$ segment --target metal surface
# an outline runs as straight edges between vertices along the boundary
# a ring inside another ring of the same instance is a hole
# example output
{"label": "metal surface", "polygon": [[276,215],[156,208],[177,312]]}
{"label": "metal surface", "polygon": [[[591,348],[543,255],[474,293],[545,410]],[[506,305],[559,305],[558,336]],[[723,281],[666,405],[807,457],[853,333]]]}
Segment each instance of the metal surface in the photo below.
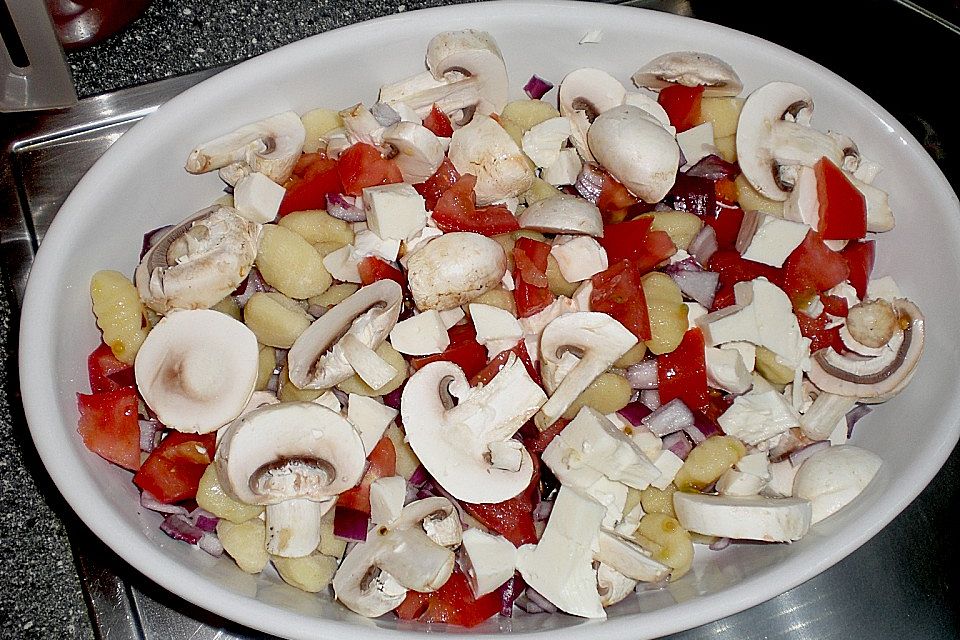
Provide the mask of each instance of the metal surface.
{"label": "metal surface", "polygon": [[[770,601],[714,623],[670,637],[676,640],[737,639],[918,638],[936,640],[960,637],[960,599],[957,595],[956,567],[948,536],[953,532],[951,512],[960,499],[960,453],[955,451],[935,480],[907,510],[866,545],[827,572]],[[217,71],[211,70],[84,100],[71,110],[42,117],[31,114],[4,116],[5,160],[1,165],[0,199],[7,205],[0,210],[3,235],[0,253],[20,299],[35,249],[67,194],[93,162],[130,126],[168,99]],[[249,639],[266,637],[215,617],[156,587],[128,566],[80,526],[71,535],[91,615],[99,637],[114,640]],[[945,151],[947,142],[958,138],[951,119],[944,119],[936,101],[899,108],[900,102],[873,94],[918,134],[956,185],[955,159]],[[704,3],[666,2],[655,6],[678,14],[695,15],[762,35],[789,46],[799,27],[784,30],[782,41],[738,21],[737,14],[711,15]],[[923,17],[930,32],[913,35],[929,43],[941,36],[937,22]],[[957,34],[947,29],[951,49],[960,44]],[[865,81],[865,76],[847,75],[853,82]]]}

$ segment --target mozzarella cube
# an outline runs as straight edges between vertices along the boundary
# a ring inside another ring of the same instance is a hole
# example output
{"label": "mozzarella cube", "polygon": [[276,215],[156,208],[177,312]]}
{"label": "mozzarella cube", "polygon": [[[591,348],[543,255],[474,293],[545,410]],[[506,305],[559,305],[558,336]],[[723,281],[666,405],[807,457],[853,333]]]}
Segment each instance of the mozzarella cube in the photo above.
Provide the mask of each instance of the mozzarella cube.
{"label": "mozzarella cube", "polygon": [[749,342],[741,341],[736,341],[723,344],[719,347],[722,349],[728,349],[737,351],[740,355],[745,367],[748,371],[752,371],[755,367],[756,359],[756,345]]}
{"label": "mozzarella cube", "polygon": [[810,229],[809,225],[784,219],[773,215],[756,211],[746,211],[735,246],[744,259],[781,268],[786,259],[803,241]]}
{"label": "mozzarella cube", "polygon": [[400,258],[400,262],[405,268],[411,255],[425,246],[431,240],[442,235],[442,231],[435,227],[430,225],[431,220],[428,217],[428,225],[422,228],[419,232],[408,238],[404,242],[404,254]]}
{"label": "mozzarella cube", "polygon": [[466,314],[461,307],[455,307],[451,309],[442,311],[439,312],[443,325],[447,329],[449,329],[464,319]]}
{"label": "mozzarella cube", "polygon": [[363,258],[369,256],[374,256],[379,257],[389,262],[395,262],[399,253],[400,243],[400,239],[384,239],[370,229],[362,229],[355,234],[352,256],[358,263]]}
{"label": "mozzarella cube", "polygon": [[477,333],[476,341],[487,348],[489,357],[493,357],[502,351],[511,348],[517,344],[523,335],[523,331],[519,322],[510,312],[490,305],[471,303],[468,308]]}
{"label": "mozzarella cube", "polygon": [[891,303],[897,298],[902,297],[901,291],[894,279],[890,275],[885,277],[870,280],[867,286],[866,298],[871,299],[883,299]]}
{"label": "mozzarella cube", "polygon": [[240,216],[253,222],[260,223],[270,223],[276,218],[282,200],[286,192],[284,188],[260,172],[256,172],[239,179],[234,188],[234,206]]}
{"label": "mozzarella cube", "polygon": [[627,513],[622,516],[621,520],[614,529],[615,532],[623,536],[632,537],[639,526],[640,520],[645,514],[642,507],[642,503],[638,501]]}
{"label": "mozzarella cube", "polygon": [[583,165],[582,161],[576,149],[572,148],[564,148],[560,150],[557,160],[550,165],[543,168],[541,176],[543,180],[554,186],[571,185],[575,183],[582,169]]}
{"label": "mozzarella cube", "polygon": [[370,486],[370,494],[371,520],[374,524],[386,526],[394,522],[399,518],[404,506],[406,495],[406,480],[400,476],[390,476],[376,479]]}
{"label": "mozzarella cube", "polygon": [[649,431],[634,429],[631,438],[646,457],[652,462],[657,460],[662,449],[662,438]]}
{"label": "mozzarella cube", "polygon": [[561,244],[554,244],[550,252],[557,261],[561,273],[568,282],[578,282],[589,279],[594,275],[603,271],[608,268],[608,261],[606,253],[602,246],[593,238],[588,236],[577,236]]}
{"label": "mozzarella cube", "polygon": [[751,446],[785,432],[794,427],[799,427],[800,417],[791,404],[779,393],[767,384],[763,384],[755,377],[754,388],[749,392],[735,398],[733,405],[718,417],[718,422],[726,434],[736,437]]}
{"label": "mozzarella cube", "polygon": [[749,496],[756,495],[760,492],[766,482],[760,477],[731,468],[724,472],[722,476],[717,480],[716,487],[717,492],[722,495],[735,496]]}
{"label": "mozzarella cube", "polygon": [[489,534],[475,527],[463,531],[462,542],[463,557],[466,565],[466,574],[476,597],[491,593],[513,577],[516,567],[516,547],[502,536]]}
{"label": "mozzarella cube", "polygon": [[324,256],[322,261],[325,267],[332,277],[341,282],[358,283],[362,282],[358,269],[358,262],[353,256],[353,245],[346,245]]}
{"label": "mozzarella cube", "polygon": [[681,168],[686,169],[694,165],[706,156],[717,153],[717,149],[714,143],[714,134],[712,121],[691,128],[676,135],[676,139],[686,163]]}
{"label": "mozzarella cube", "polygon": [[373,398],[349,393],[349,398],[347,410],[347,419],[354,427],[360,436],[366,455],[370,453],[383,436],[386,430],[398,414],[397,410],[385,405]]}
{"label": "mozzarella cube", "polygon": [[502,286],[508,291],[512,291],[515,290],[515,283],[511,272],[509,269],[505,271],[501,281]]}
{"label": "mozzarella cube", "polygon": [[671,484],[677,473],[684,463],[684,461],[669,450],[661,450],[654,462],[654,466],[661,472],[661,476],[652,482],[651,485],[661,490],[665,489]]}
{"label": "mozzarella cube", "polygon": [[397,323],[390,332],[390,341],[392,346],[402,354],[420,356],[440,353],[448,347],[450,342],[446,327],[440,313],[435,310],[428,310]]}
{"label": "mozzarella cube", "polygon": [[504,441],[497,441],[491,442],[488,446],[491,461],[491,465],[495,468],[515,472],[519,471],[522,465],[522,451],[523,445],[519,440],[509,439]]}
{"label": "mozzarella cube", "polygon": [[770,463],[766,452],[756,452],[743,457],[735,464],[735,468],[742,472],[751,474],[766,480],[770,477]]}
{"label": "mozzarella cube", "polygon": [[522,137],[522,150],[534,163],[538,168],[551,166],[559,159],[560,151],[572,133],[572,125],[568,118],[561,116],[544,121],[530,128]]}
{"label": "mozzarella cube", "polygon": [[400,183],[364,188],[362,192],[363,205],[366,211],[368,227],[382,239],[401,241],[416,235],[425,227],[427,218],[424,198],[410,184]]}
{"label": "mozzarella cube", "polygon": [[697,319],[708,314],[709,312],[704,306],[694,301],[690,301],[682,303],[687,307],[687,315],[688,329],[691,329],[697,326]]}
{"label": "mozzarella cube", "polygon": [[628,487],[622,483],[609,480],[605,477],[601,477],[583,491],[586,495],[602,505],[606,510],[601,523],[603,527],[612,529],[621,520],[626,503],[628,491]]}
{"label": "mozzarella cube", "polygon": [[770,477],[767,484],[763,490],[764,494],[777,497],[789,497],[793,495],[793,485],[795,477],[799,467],[794,467],[792,463],[788,460],[769,464],[769,469]]}
{"label": "mozzarella cube", "polygon": [[336,395],[331,391],[327,391],[311,401],[314,403],[328,408],[337,413],[340,413],[342,407],[340,402]]}
{"label": "mozzarella cube", "polygon": [[705,347],[705,355],[706,371],[708,384],[712,387],[736,394],[746,393],[752,387],[752,377],[749,370],[747,370],[738,351],[730,349],[722,349],[714,347]]}

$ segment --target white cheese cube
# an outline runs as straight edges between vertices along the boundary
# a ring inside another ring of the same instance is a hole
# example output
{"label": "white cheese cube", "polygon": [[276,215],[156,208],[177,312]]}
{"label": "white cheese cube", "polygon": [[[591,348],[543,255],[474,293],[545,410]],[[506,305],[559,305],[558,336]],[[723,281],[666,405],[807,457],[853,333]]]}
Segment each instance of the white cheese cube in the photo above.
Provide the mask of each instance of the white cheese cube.
{"label": "white cheese cube", "polygon": [[706,156],[717,153],[717,149],[714,143],[714,136],[713,125],[710,121],[677,134],[676,139],[686,162],[681,169],[686,169],[694,165]]}
{"label": "white cheese cube", "polygon": [[340,413],[342,407],[340,402],[336,395],[331,391],[326,391],[321,395],[314,399],[312,402],[328,408],[335,412]]}
{"label": "white cheese cube", "polygon": [[390,332],[390,343],[399,353],[418,356],[436,354],[441,352],[447,348],[450,342],[446,327],[440,314],[435,310],[428,310],[397,323]]}
{"label": "white cheese cube", "polygon": [[895,281],[890,275],[885,277],[870,280],[867,286],[866,298],[871,299],[883,299],[891,303],[897,298],[903,297],[899,288]]}
{"label": "white cheese cube", "polygon": [[639,501],[627,513],[622,516],[621,520],[614,529],[615,532],[623,536],[632,537],[639,526],[640,519],[645,515],[642,505]]}
{"label": "white cheese cube", "polygon": [[476,330],[476,341],[486,347],[491,358],[504,350],[509,349],[516,345],[523,336],[523,330],[518,320],[510,312],[490,305],[471,303],[468,308]]}
{"label": "white cheese cube", "polygon": [[461,307],[455,307],[451,309],[439,312],[443,324],[446,329],[449,329],[461,321],[466,315]]}
{"label": "white cheese cube", "polygon": [[687,307],[687,315],[688,329],[691,329],[697,326],[697,319],[706,315],[710,312],[704,306],[694,301],[690,301],[682,303]]}
{"label": "white cheese cube", "polygon": [[603,527],[613,529],[622,517],[626,503],[628,491],[628,487],[622,483],[609,480],[603,476],[583,490],[586,495],[604,506],[606,511],[601,523]]}
{"label": "white cheese cube", "polygon": [[714,347],[705,347],[705,355],[706,371],[708,384],[712,387],[737,394],[748,392],[752,385],[752,376],[746,368],[738,351],[730,349],[722,349]]}
{"label": "white cheese cube", "polygon": [[576,149],[571,147],[561,149],[556,161],[543,169],[541,176],[543,180],[554,186],[571,185],[575,183],[582,169],[583,165],[582,161]]}
{"label": "white cheese cube", "polygon": [[544,121],[530,128],[522,137],[522,150],[534,163],[538,168],[551,166],[559,159],[560,151],[572,133],[572,128],[570,120],[562,115]]}
{"label": "white cheese cube", "polygon": [[736,247],[744,259],[780,268],[786,259],[803,241],[810,229],[808,225],[783,219],[770,214],[754,211],[746,211],[737,240]]}
{"label": "white cheese cube", "polygon": [[488,446],[492,466],[495,468],[515,472],[519,471],[522,465],[522,453],[523,445],[520,441],[513,439],[502,441],[493,441]]}
{"label": "white cheese cube", "polygon": [[363,229],[356,233],[354,239],[352,256],[358,263],[363,258],[369,256],[374,256],[379,257],[389,262],[395,262],[399,253],[400,243],[400,239],[386,239],[382,238],[373,231],[369,229]]}
{"label": "white cheese cube", "polygon": [[609,266],[606,253],[602,246],[593,238],[588,236],[578,236],[560,244],[554,244],[550,252],[557,261],[561,273],[568,282],[578,282],[589,279],[594,275],[603,271]]}
{"label": "white cheese cube", "polygon": [[385,405],[373,398],[349,393],[349,398],[347,410],[347,418],[359,434],[366,454],[370,453],[383,436],[386,430],[396,417],[399,411]]}
{"label": "white cheese cube", "polygon": [[794,480],[799,467],[794,467],[792,463],[788,460],[769,464],[770,477],[763,491],[767,495],[779,497],[787,497],[792,496]]}
{"label": "white cheese cube", "polygon": [[718,418],[718,422],[726,434],[736,437],[751,446],[780,434],[794,427],[799,427],[800,417],[791,404],[779,393],[768,385],[764,385],[755,379],[754,390],[735,398],[733,405]]}
{"label": "white cheese cube", "polygon": [[347,245],[324,256],[323,261],[324,266],[334,279],[343,282],[358,283],[362,282],[358,269],[358,262],[353,256],[353,245]]}
{"label": "white cheese cube", "polygon": [[462,547],[467,576],[476,597],[491,593],[513,577],[516,566],[516,547],[502,536],[490,534],[474,527],[463,532]]}
{"label": "white cheese cube", "polygon": [[404,241],[404,254],[400,258],[400,263],[405,267],[411,255],[425,246],[431,240],[442,235],[442,231],[435,227],[430,225],[431,220],[428,217],[428,226],[423,227],[419,232],[408,238]]}
{"label": "white cheese cube", "polygon": [[669,450],[661,450],[654,462],[654,466],[661,472],[661,476],[650,484],[658,489],[663,490],[672,482],[680,468],[684,465],[684,461]]}
{"label": "white cheese cube", "polygon": [[370,486],[371,521],[377,525],[388,525],[397,520],[404,506],[406,494],[406,480],[400,476],[390,476],[376,479]]}
{"label": "white cheese cube", "polygon": [[364,188],[362,192],[363,205],[367,213],[368,227],[382,239],[401,241],[416,235],[425,227],[427,218],[424,198],[410,184],[400,183]]}
{"label": "white cheese cube", "polygon": [[770,477],[770,463],[766,452],[756,452],[744,456],[735,464],[735,468],[745,473],[749,473],[765,480]]}
{"label": "white cheese cube", "polygon": [[268,223],[273,221],[276,217],[282,200],[286,192],[284,188],[260,172],[256,172],[239,179],[234,188],[234,206],[241,217],[256,223]]}
{"label": "white cheese cube", "polygon": [[766,482],[760,477],[731,468],[724,472],[722,476],[717,480],[716,487],[717,492],[722,495],[735,496],[747,496],[756,495],[760,492]]}
{"label": "white cheese cube", "polygon": [[755,367],[756,357],[756,345],[749,342],[741,341],[735,341],[720,345],[720,349],[727,349],[736,350],[740,355],[745,367],[748,371],[752,371]]}
{"label": "white cheese cube", "polygon": [[634,429],[631,438],[636,445],[640,448],[643,453],[651,462],[656,461],[659,456],[662,449],[662,439],[658,436],[649,431]]}

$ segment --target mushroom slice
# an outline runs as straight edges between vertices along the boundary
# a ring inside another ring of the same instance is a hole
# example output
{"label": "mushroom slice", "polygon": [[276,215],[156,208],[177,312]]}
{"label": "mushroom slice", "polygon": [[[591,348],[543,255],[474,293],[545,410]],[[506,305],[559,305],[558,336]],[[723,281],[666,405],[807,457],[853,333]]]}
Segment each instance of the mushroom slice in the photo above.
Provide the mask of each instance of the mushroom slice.
{"label": "mushroom slice", "polygon": [[822,157],[826,157],[839,166],[843,161],[844,149],[836,139],[809,126],[813,110],[813,100],[809,93],[801,87],[787,82],[771,82],[754,91],[747,99],[740,114],[736,135],[737,158],[744,175],[755,189],[767,198],[784,202],[796,183],[799,166],[812,166]]}
{"label": "mushroom slice", "polygon": [[440,361],[428,364],[417,372],[406,382],[401,401],[401,415],[410,445],[424,466],[444,489],[456,498],[473,503],[495,503],[513,498],[527,487],[532,476],[532,460],[524,448],[519,472],[496,468],[490,460],[489,449],[491,443],[508,440],[533,415],[547,398],[542,390],[530,377],[522,363],[511,354],[504,367],[487,385],[471,388],[462,370],[452,362]]}
{"label": "mushroom slice", "polygon": [[574,367],[559,383],[535,417],[535,423],[540,430],[544,430],[555,422],[571,405],[582,392],[602,373],[612,366],[614,362],[637,343],[637,338],[620,323],[605,313],[593,312],[576,312],[558,317],[544,328],[540,341],[540,349],[545,380],[551,377],[549,372],[559,367],[564,353],[571,352],[580,358]]}
{"label": "mushroom slice", "polygon": [[225,490],[232,498],[247,504],[266,505],[267,549],[270,554],[286,557],[301,557],[313,553],[320,541],[320,519],[333,505],[338,494],[356,485],[362,476],[366,463],[363,445],[359,435],[347,419],[326,407],[312,402],[292,402],[264,406],[240,417],[228,427],[222,438],[216,453],[217,474]]}
{"label": "mushroom slice", "polygon": [[444,146],[433,132],[420,124],[406,121],[401,121],[387,128],[382,137],[384,143],[391,146],[395,152],[393,157],[406,183],[416,184],[424,182],[431,177],[443,161],[445,150]]}
{"label": "mushroom slice", "polygon": [[407,263],[407,274],[409,286],[415,304],[421,311],[435,309],[442,312],[467,303],[499,285],[506,271],[506,256],[500,244],[493,240],[480,234],[465,232],[445,233],[432,240],[409,256]]}
{"label": "mushroom slice", "polygon": [[587,141],[594,158],[633,193],[645,201],[651,203],[660,201],[674,185],[679,164],[680,150],[675,138],[663,128],[659,121],[641,108],[626,104],[608,110],[598,116],[588,130]]}
{"label": "mushroom slice", "polygon": [[358,290],[315,321],[297,338],[287,355],[289,378],[294,385],[302,389],[323,389],[332,387],[353,375],[354,371],[340,343],[345,334],[353,335],[361,343],[370,349],[376,349],[386,338],[398,320],[403,294],[401,286],[392,280],[380,280]]}
{"label": "mushroom slice", "polygon": [[455,168],[461,175],[469,173],[477,177],[475,192],[477,205],[483,206],[521,195],[534,184],[535,175],[530,163],[512,137],[492,118],[485,116],[477,116],[467,125],[455,131],[451,139],[448,155]]}
{"label": "mushroom slice", "polygon": [[597,586],[602,606],[607,607],[611,606],[621,601],[634,592],[638,581],[630,578],[624,575],[615,569],[601,562],[597,571]]}
{"label": "mushroom slice", "polygon": [[175,309],[194,309],[211,307],[234,291],[245,279],[256,258],[262,225],[243,219],[233,208],[216,205],[200,211],[166,233],[144,256],[136,270],[135,280],[140,297],[147,306],[161,314],[166,314]]}
{"label": "mushroom slice", "polygon": [[718,57],[703,52],[679,51],[664,54],[653,59],[640,68],[631,78],[636,86],[657,91],[671,85],[678,84],[690,87],[703,86],[705,96],[737,96],[743,88],[740,78],[730,65]]}
{"label": "mushroom slice", "polygon": [[588,122],[592,123],[601,113],[623,104],[626,96],[626,91],[621,82],[603,70],[592,68],[580,68],[569,73],[562,79],[558,92],[560,113],[564,116],[570,116],[577,112],[583,112]]}
{"label": "mushroom slice", "polygon": [[281,185],[290,175],[296,162],[300,156],[306,136],[306,131],[298,114],[291,110],[239,128],[235,131],[200,145],[190,152],[185,167],[188,172],[196,174],[230,167],[220,175],[230,184],[234,184],[247,173],[260,172]]}
{"label": "mushroom slice", "polygon": [[573,234],[583,234],[596,237],[603,237],[603,221],[598,206],[578,197],[563,194],[537,201],[525,209],[519,217],[521,227],[548,233]]}
{"label": "mushroom slice", "polygon": [[146,403],[164,425],[182,432],[206,433],[216,430],[236,418],[245,407],[253,392],[256,383],[259,359],[258,345],[253,332],[240,322],[220,312],[209,310],[181,311],[164,318],[151,330],[138,352],[134,366],[138,389]]}
{"label": "mushroom slice", "polygon": [[[444,585],[452,573],[456,557],[451,550],[432,541],[414,515],[424,511],[423,501],[415,501],[406,506],[399,519],[391,526],[382,526],[369,532],[367,540],[358,544],[344,559],[332,582],[336,598],[354,612],[369,617],[377,617],[395,608],[403,601],[407,589],[423,592],[432,592]],[[430,513],[447,508],[436,501],[443,501],[453,510],[452,504],[444,498],[430,498]]]}
{"label": "mushroom slice", "polygon": [[833,394],[857,398],[860,402],[869,403],[883,402],[900,392],[911,380],[923,351],[924,341],[924,318],[918,307],[907,299],[899,298],[892,304],[902,331],[902,340],[897,349],[890,349],[875,357],[861,357],[854,354],[841,355],[831,348],[821,350],[813,354],[809,379],[821,390]]}
{"label": "mushroom slice", "polygon": [[598,549],[594,555],[594,559],[601,562],[622,575],[636,581],[657,582],[669,576],[671,568],[650,557],[650,553],[644,549],[634,541],[607,530],[601,529],[598,538]]}
{"label": "mushroom slice", "polygon": [[446,547],[456,547],[462,542],[463,530],[457,511],[451,501],[444,497],[431,497],[416,501],[405,507],[400,517],[398,526],[402,528],[413,527],[419,525],[430,539],[436,544]]}

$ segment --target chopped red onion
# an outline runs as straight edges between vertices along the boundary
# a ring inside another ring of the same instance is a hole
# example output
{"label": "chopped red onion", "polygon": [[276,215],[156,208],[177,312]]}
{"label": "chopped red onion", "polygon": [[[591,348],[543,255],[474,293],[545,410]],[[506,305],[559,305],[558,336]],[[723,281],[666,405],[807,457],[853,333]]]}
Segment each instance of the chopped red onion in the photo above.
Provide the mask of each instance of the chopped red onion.
{"label": "chopped red onion", "polygon": [[643,426],[642,420],[648,416],[652,411],[649,407],[639,402],[631,402],[617,412],[622,418],[629,422],[632,426],[637,427]]}
{"label": "chopped red onion", "polygon": [[662,441],[662,449],[670,451],[680,458],[685,460],[687,456],[693,447],[691,443],[683,431],[678,431],[664,437]]}
{"label": "chopped red onion", "polygon": [[658,386],[658,372],[656,359],[652,358],[643,360],[627,368],[625,376],[633,389],[656,389]]}
{"label": "chopped red onion", "polygon": [[331,390],[340,403],[342,408],[345,410],[349,405],[349,395],[345,392],[338,388],[334,388]]}
{"label": "chopped red onion", "polygon": [[140,260],[142,260],[146,253],[169,231],[175,227],[172,225],[165,225],[149,231],[143,235],[142,246],[140,254]]}
{"label": "chopped red onion", "polygon": [[858,421],[872,411],[872,408],[868,405],[861,404],[855,406],[846,414],[847,430],[847,438],[851,437],[853,432],[854,427]]}
{"label": "chopped red onion", "polygon": [[658,391],[655,389],[648,389],[646,390],[641,390],[639,399],[641,403],[653,411],[660,407],[661,404]]}
{"label": "chopped red onion", "polygon": [[689,257],[682,260],[668,264],[663,270],[669,275],[681,272],[703,272],[704,270],[702,266],[692,257]]}
{"label": "chopped red onion", "polygon": [[709,545],[708,549],[715,551],[719,551],[724,549],[728,547],[731,543],[731,539],[727,537],[723,537],[718,539]]}
{"label": "chopped red onion", "polygon": [[398,410],[401,408],[401,397],[402,399],[403,386],[402,386],[383,396],[384,405],[392,408]]}
{"label": "chopped red onion", "polygon": [[698,445],[708,438],[698,429],[691,425],[682,429],[683,432],[687,434],[692,441],[694,446]]}
{"label": "chopped red onion", "polygon": [[775,446],[769,451],[768,456],[771,462],[780,462],[789,456],[789,454],[807,444],[796,434],[799,434],[799,429],[791,429],[781,435]]}
{"label": "chopped red onion", "polygon": [[356,203],[356,198],[342,194],[327,194],[326,199],[326,210],[329,215],[338,219],[349,222],[361,222],[366,220],[366,212],[362,207],[358,207]]}
{"label": "chopped red onion", "polygon": [[141,491],[140,500],[140,504],[145,508],[163,514],[173,514],[187,516],[189,515],[189,511],[181,505],[163,503],[147,491]]}
{"label": "chopped red onion", "polygon": [[197,544],[202,550],[215,557],[220,557],[224,551],[224,547],[216,534],[212,532],[205,532],[199,540]]}
{"label": "chopped red onion", "polygon": [[388,127],[400,122],[402,118],[399,113],[388,104],[383,102],[378,102],[371,107],[370,112],[381,126]]}
{"label": "chopped red onion", "polygon": [[594,204],[596,204],[602,190],[606,175],[597,165],[590,163],[584,163],[574,185],[581,197]]}
{"label": "chopped red onion", "polygon": [[500,587],[501,606],[500,615],[507,618],[512,617],[513,607],[514,603],[522,593],[525,587],[525,583],[519,575],[516,574]]}
{"label": "chopped red onion", "polygon": [[652,432],[656,435],[662,437],[694,425],[694,415],[680,398],[676,398],[659,407],[641,421]]}
{"label": "chopped red onion", "polygon": [[548,91],[554,87],[554,84],[534,74],[523,87],[524,92],[532,99],[538,100],[544,96]]}
{"label": "chopped red onion", "polygon": [[423,465],[419,465],[414,471],[408,481],[412,485],[419,487],[421,487],[432,481],[429,474]]}
{"label": "chopped red onion", "polygon": [[554,501],[542,500],[533,511],[533,517],[534,521],[546,521],[549,517],[554,505]]}
{"label": "chopped red onion", "polygon": [[257,268],[252,268],[244,281],[233,293],[236,301],[242,309],[253,293],[266,291],[267,287],[262,278]]}
{"label": "chopped red onion", "polygon": [[736,177],[740,172],[737,164],[727,162],[715,154],[710,154],[700,160],[684,173],[689,176],[707,178],[713,180],[717,180],[725,178],[732,179]]}
{"label": "chopped red onion", "polygon": [[176,540],[183,541],[195,545],[203,537],[205,532],[189,521],[187,517],[181,514],[174,513],[167,516],[160,525],[160,529],[170,537]]}
{"label": "chopped red onion", "polygon": [[793,467],[798,467],[807,459],[814,454],[830,447],[831,443],[828,441],[818,441],[797,449],[789,453],[789,458],[790,462]]}
{"label": "chopped red onion", "polygon": [[706,439],[715,435],[722,435],[722,432],[716,424],[698,415],[694,415],[694,425],[684,428],[683,430],[695,444],[699,444]]}
{"label": "chopped red onion", "polygon": [[524,598],[517,600],[517,605],[528,613],[554,613],[558,611],[557,607],[531,587],[528,586],[523,594]]}
{"label": "chopped red onion", "polygon": [[157,420],[147,420],[139,419],[140,439],[139,445],[142,452],[149,453],[153,451],[157,442],[157,437],[163,427]]}
{"label": "chopped red onion", "polygon": [[277,393],[279,389],[279,375],[274,373],[268,381],[266,388],[266,390],[275,393]]}
{"label": "chopped red onion", "polygon": [[219,521],[218,517],[206,510],[199,507],[190,513],[190,518],[196,526],[206,532],[212,532],[216,530],[216,527]]}
{"label": "chopped red onion", "polygon": [[361,542],[366,541],[369,522],[368,516],[365,513],[352,509],[340,507],[336,507],[334,519],[334,535],[346,539]]}
{"label": "chopped red onion", "polygon": [[704,225],[688,246],[687,250],[690,255],[694,257],[699,264],[703,265],[707,265],[711,257],[718,249],[718,244],[715,229],[709,225]]}
{"label": "chopped red onion", "polygon": [[709,310],[712,306],[719,283],[719,273],[708,271],[679,271],[669,274],[683,294],[697,302]]}

